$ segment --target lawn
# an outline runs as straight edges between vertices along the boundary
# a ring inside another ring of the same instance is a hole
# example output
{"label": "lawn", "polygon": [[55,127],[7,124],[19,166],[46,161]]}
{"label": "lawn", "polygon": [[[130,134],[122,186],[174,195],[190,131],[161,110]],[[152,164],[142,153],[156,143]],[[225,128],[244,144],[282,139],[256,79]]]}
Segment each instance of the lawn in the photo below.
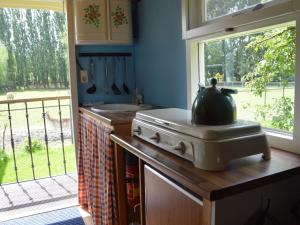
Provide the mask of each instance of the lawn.
{"label": "lawn", "polygon": [[[240,119],[255,121],[256,119],[256,113],[258,106],[262,106],[265,104],[265,100],[264,93],[262,97],[256,96],[251,92],[245,88],[239,88],[231,87],[237,89],[238,89],[238,94],[234,95],[232,95],[235,100],[237,108],[237,117]],[[266,99],[266,104],[274,104],[275,101],[283,96],[282,91],[282,89],[276,88],[269,88],[268,90],[267,88]],[[294,88],[287,88],[285,91],[285,96],[291,98],[294,103]],[[259,121],[264,127],[273,128],[270,122],[271,119],[268,119],[264,121],[261,120]]]}
{"label": "lawn", "polygon": [[[21,150],[17,151],[16,158],[18,173],[19,181],[24,181],[33,179],[33,176],[31,166],[30,154]],[[9,154],[6,160],[0,159],[0,184],[8,183],[12,183],[16,182],[16,177],[14,169],[14,164],[13,155]],[[41,149],[43,150],[33,153],[33,159],[35,168],[35,172],[36,178],[41,178],[49,176],[46,149]],[[52,176],[64,174],[63,157],[62,149],[58,147],[54,148],[49,148],[49,155],[51,166],[51,170]],[[65,147],[66,163],[67,173],[71,173],[76,171],[76,166],[74,146],[73,145],[69,145]]]}

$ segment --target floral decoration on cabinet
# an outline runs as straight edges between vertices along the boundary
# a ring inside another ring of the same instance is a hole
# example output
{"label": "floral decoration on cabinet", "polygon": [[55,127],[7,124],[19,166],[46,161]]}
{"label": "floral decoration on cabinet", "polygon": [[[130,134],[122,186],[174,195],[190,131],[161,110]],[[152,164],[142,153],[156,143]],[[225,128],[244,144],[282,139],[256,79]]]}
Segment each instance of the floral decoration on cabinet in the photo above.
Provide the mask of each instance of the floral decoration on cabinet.
{"label": "floral decoration on cabinet", "polygon": [[112,12],[113,23],[116,28],[125,24],[128,24],[128,19],[125,13],[125,10],[118,5],[117,5],[114,12]]}
{"label": "floral decoration on cabinet", "polygon": [[95,27],[99,28],[101,20],[100,22],[101,15],[100,12],[100,5],[92,4],[91,3],[88,7],[83,9],[85,13],[83,19],[86,25],[87,24],[94,25]]}

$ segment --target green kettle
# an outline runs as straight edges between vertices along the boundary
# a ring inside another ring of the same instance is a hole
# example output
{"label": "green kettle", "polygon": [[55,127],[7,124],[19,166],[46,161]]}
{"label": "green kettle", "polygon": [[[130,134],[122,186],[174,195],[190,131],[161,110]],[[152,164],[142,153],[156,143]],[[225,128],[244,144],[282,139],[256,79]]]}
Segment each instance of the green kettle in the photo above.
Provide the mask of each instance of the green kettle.
{"label": "green kettle", "polygon": [[192,124],[198,125],[202,124],[203,125],[226,125],[231,124],[236,122],[236,105],[234,100],[230,94],[236,94],[237,90],[222,88],[220,89],[216,87],[217,83],[217,79],[213,77],[210,81],[211,87],[207,88],[200,86],[195,100],[192,107]]}

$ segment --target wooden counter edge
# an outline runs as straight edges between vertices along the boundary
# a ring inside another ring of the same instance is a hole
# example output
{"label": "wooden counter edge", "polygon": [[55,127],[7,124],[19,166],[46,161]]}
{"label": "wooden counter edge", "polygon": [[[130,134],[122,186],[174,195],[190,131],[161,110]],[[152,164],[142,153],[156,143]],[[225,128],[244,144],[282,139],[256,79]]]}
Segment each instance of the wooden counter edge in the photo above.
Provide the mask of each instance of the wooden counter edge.
{"label": "wooden counter edge", "polygon": [[111,120],[105,117],[98,114],[92,112],[92,111],[82,107],[79,107],[79,112],[87,115],[96,120],[99,120],[109,125],[113,125]]}

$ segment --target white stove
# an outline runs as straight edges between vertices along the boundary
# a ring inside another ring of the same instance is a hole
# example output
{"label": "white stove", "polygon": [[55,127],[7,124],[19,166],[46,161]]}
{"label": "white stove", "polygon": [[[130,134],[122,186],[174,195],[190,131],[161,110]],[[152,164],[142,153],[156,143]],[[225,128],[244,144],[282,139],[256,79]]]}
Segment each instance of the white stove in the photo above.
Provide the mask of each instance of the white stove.
{"label": "white stove", "polygon": [[137,112],[132,125],[132,134],[163,149],[191,162],[197,167],[205,170],[216,171],[225,169],[228,163],[232,160],[252,155],[261,154],[265,160],[270,159],[270,151],[266,137],[259,124],[252,122],[239,120],[235,124],[220,126],[194,125],[191,122],[191,111],[174,108],[164,109],[148,110]]}

